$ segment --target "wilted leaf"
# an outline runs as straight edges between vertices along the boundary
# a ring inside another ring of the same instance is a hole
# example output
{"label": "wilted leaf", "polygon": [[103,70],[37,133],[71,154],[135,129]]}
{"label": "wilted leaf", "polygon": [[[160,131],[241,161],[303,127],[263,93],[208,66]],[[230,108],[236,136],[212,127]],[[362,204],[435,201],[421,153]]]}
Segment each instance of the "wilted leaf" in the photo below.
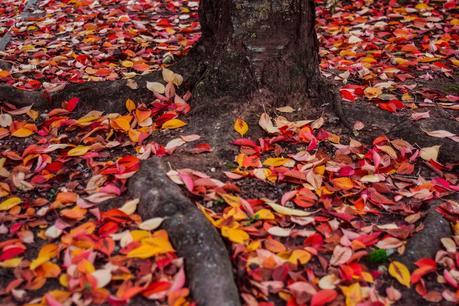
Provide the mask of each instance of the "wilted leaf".
{"label": "wilted leaf", "polygon": [[12,123],[12,119],[11,115],[7,114],[0,114],[0,127],[9,127]]}
{"label": "wilted leaf", "polygon": [[157,218],[152,218],[144,221],[138,225],[139,228],[143,230],[154,230],[159,227],[164,220],[164,218],[155,217]]}
{"label": "wilted leaf", "polygon": [[434,145],[436,146],[429,147],[425,147],[420,150],[420,154],[421,158],[427,161],[432,160],[437,161],[438,156],[440,147],[440,145]]}
{"label": "wilted leaf", "polygon": [[347,263],[352,256],[353,252],[352,251],[349,247],[343,247],[339,245],[337,245],[334,249],[330,262],[331,265],[338,266]]}
{"label": "wilted leaf", "polygon": [[163,68],[162,70],[162,74],[164,81],[168,82],[166,83],[173,82],[174,78],[174,72],[166,68]]}
{"label": "wilted leaf", "polygon": [[165,86],[162,84],[158,82],[146,82],[146,85],[147,89],[155,93],[164,94],[165,92]]}
{"label": "wilted leaf", "polygon": [[124,203],[122,207],[118,210],[120,210],[126,214],[129,215],[133,214],[136,211],[138,203],[140,202],[140,199],[136,198],[137,199],[130,200]]}

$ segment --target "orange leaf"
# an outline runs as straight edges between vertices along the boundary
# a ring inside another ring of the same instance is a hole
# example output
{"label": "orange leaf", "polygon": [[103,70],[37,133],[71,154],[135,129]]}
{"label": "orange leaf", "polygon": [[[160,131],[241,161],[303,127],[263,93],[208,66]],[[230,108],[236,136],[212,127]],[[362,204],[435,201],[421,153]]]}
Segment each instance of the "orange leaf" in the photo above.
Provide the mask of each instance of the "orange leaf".
{"label": "orange leaf", "polygon": [[349,190],[353,188],[354,187],[353,183],[351,179],[347,177],[339,177],[341,178],[336,178],[332,180],[332,182],[334,186],[343,190]]}
{"label": "orange leaf", "polygon": [[132,119],[132,116],[130,115],[124,115],[126,116],[121,116],[116,118],[111,121],[111,126],[116,129],[120,129],[126,132],[129,131],[130,127],[130,123]]}
{"label": "orange leaf", "polygon": [[77,201],[78,196],[76,193],[72,192],[59,192],[57,195],[55,200],[59,202],[64,204],[69,203],[73,203]]}
{"label": "orange leaf", "polygon": [[0,78],[5,78],[9,77],[10,74],[9,71],[4,70],[0,70]]}
{"label": "orange leaf", "polygon": [[125,103],[126,109],[130,112],[136,109],[136,105],[134,101],[130,99],[127,99]]}
{"label": "orange leaf", "polygon": [[78,206],[76,206],[70,209],[65,209],[60,212],[60,215],[67,218],[72,219],[76,219],[76,220],[80,219],[86,214],[87,210]]}
{"label": "orange leaf", "polygon": [[19,128],[11,134],[11,135],[15,137],[18,137],[22,138],[27,137],[33,134],[33,131],[29,129],[25,128]]}

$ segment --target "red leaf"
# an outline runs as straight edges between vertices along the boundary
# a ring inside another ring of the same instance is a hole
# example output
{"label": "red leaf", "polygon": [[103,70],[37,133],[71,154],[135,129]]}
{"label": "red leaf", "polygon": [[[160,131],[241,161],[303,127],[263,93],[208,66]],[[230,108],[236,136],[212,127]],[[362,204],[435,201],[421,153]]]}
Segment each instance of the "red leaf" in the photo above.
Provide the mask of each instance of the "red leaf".
{"label": "red leaf", "polygon": [[80,99],[75,97],[70,99],[66,102],[64,102],[64,106],[67,111],[72,112],[76,107],[80,100]]}
{"label": "red leaf", "polygon": [[336,291],[331,289],[326,289],[328,290],[322,290],[315,294],[312,299],[311,302],[311,306],[321,306],[331,302],[336,299],[337,295]]}
{"label": "red leaf", "polygon": [[349,90],[341,89],[340,92],[342,98],[347,101],[354,102],[356,98],[356,96]]}

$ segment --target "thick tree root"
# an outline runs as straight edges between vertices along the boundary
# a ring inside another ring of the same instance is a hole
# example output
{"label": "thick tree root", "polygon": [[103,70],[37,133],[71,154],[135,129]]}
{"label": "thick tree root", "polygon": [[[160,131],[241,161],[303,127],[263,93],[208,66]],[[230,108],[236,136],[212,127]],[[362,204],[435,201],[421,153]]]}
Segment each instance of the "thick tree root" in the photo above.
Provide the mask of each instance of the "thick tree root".
{"label": "thick tree root", "polygon": [[423,131],[446,130],[459,135],[459,122],[447,119],[439,116],[417,121],[414,121],[409,118],[409,114],[391,114],[376,107],[368,103],[344,103],[344,118],[362,121],[365,125],[364,129],[360,131],[357,139],[370,144],[376,136],[385,135],[392,139],[396,138],[400,138],[405,140],[412,144],[422,148],[437,145],[442,145],[439,154],[439,160],[444,162],[457,163],[459,160],[457,152],[459,152],[459,143],[447,138],[431,137]]}
{"label": "thick tree root", "polygon": [[[153,93],[146,88],[146,82],[164,82],[161,71],[155,71],[144,75],[140,75],[128,80],[124,79],[112,81],[92,82],[88,82],[79,84],[71,83],[67,84],[64,88],[55,92],[49,92],[45,90],[39,91],[27,91],[16,88],[6,84],[0,84],[0,102],[7,102],[19,107],[34,105],[34,109],[42,111],[60,107],[62,102],[74,97],[78,97],[80,101],[78,108],[78,113],[83,113],[92,110],[97,110],[107,112],[123,112],[125,109],[125,102],[128,98],[138,102],[150,101],[154,98]],[[184,78],[183,84],[179,90],[192,90],[204,71],[207,62],[203,59],[204,49],[199,43],[189,53],[189,54],[171,67],[174,72],[181,74]],[[135,88],[131,87],[135,84]]]}
{"label": "thick tree root", "polygon": [[442,217],[435,209],[443,202],[440,200],[436,200],[429,203],[430,206],[423,221],[423,229],[408,240],[405,253],[396,259],[402,262],[412,270],[416,268],[415,263],[418,260],[422,258],[435,258],[436,252],[442,248],[442,245],[440,239],[446,237],[450,237],[452,234],[449,222]]}
{"label": "thick tree root", "polygon": [[232,306],[240,305],[238,291],[233,278],[231,263],[226,248],[219,235],[215,229],[188,198],[182,194],[180,188],[170,181],[160,160],[156,158],[152,158],[142,164],[141,170],[129,180],[127,197],[140,199],[138,211],[144,219],[155,217],[165,217],[162,227],[167,230],[178,255],[185,258],[185,266],[192,297],[199,305],[225,305]]}

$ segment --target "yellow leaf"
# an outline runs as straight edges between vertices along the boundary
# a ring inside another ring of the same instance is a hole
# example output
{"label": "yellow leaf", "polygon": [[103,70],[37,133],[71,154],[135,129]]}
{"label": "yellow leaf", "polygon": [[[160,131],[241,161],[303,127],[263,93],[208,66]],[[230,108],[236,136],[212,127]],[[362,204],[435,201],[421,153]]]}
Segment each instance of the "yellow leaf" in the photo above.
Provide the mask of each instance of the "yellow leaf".
{"label": "yellow leaf", "polygon": [[162,129],[173,129],[180,128],[186,125],[186,123],[178,119],[172,119],[167,121],[162,125]]}
{"label": "yellow leaf", "polygon": [[78,146],[68,151],[67,155],[70,156],[81,156],[85,154],[89,151],[90,147],[88,146]]}
{"label": "yellow leaf", "polygon": [[13,207],[17,206],[18,204],[22,203],[22,200],[18,197],[12,197],[4,201],[0,204],[0,211],[3,211],[8,210]]}
{"label": "yellow leaf", "polygon": [[278,213],[283,215],[294,216],[302,217],[303,216],[308,216],[314,213],[312,212],[311,212],[295,209],[288,208],[272,202],[273,201],[267,200],[264,202],[272,208]]}
{"label": "yellow leaf", "polygon": [[360,285],[358,282],[348,286],[340,286],[341,289],[346,298],[345,300],[346,306],[355,306],[359,304],[359,303],[362,299],[362,294]]}
{"label": "yellow leaf", "polygon": [[382,89],[378,87],[369,87],[364,90],[365,97],[368,97],[366,98],[371,99],[379,97],[382,93]]}
{"label": "yellow leaf", "polygon": [[390,275],[397,279],[401,284],[409,288],[410,286],[410,281],[411,277],[410,273],[408,269],[405,265],[400,262],[396,261],[393,261],[389,266],[388,270]]}
{"label": "yellow leaf", "polygon": [[124,67],[129,68],[134,66],[134,63],[133,62],[128,60],[125,60],[121,62],[121,65]]}
{"label": "yellow leaf", "polygon": [[242,136],[243,136],[248,132],[249,128],[247,123],[242,119],[238,117],[235,121],[234,124],[234,130]]}
{"label": "yellow leaf", "polygon": [[301,250],[297,249],[292,252],[288,260],[293,264],[297,265],[299,261],[300,264],[306,264],[311,258],[311,254],[308,252],[304,250]]}
{"label": "yellow leaf", "polygon": [[264,220],[274,220],[275,218],[274,214],[272,212],[267,209],[262,209],[258,211],[253,215],[254,220],[255,219]]}
{"label": "yellow leaf", "polygon": [[39,252],[39,257],[45,257],[52,258],[56,256],[58,252],[58,245],[50,243],[51,244],[47,244],[42,247]]}
{"label": "yellow leaf", "polygon": [[136,105],[134,101],[130,99],[127,99],[125,103],[126,109],[130,112],[136,109]]}
{"label": "yellow leaf", "polygon": [[294,166],[294,162],[292,159],[286,158],[267,158],[263,163],[263,165],[268,166],[275,166],[273,167],[284,166],[290,167]]}
{"label": "yellow leaf", "polygon": [[235,196],[230,194],[224,193],[222,194],[220,194],[220,195],[224,201],[228,204],[233,207],[239,207],[241,203],[241,201],[240,197]]}
{"label": "yellow leaf", "polygon": [[160,254],[171,252],[175,251],[174,250],[171,245],[168,238],[167,231],[161,230],[156,232],[150,237],[145,238],[141,240],[141,246],[129,252],[127,256],[129,258],[140,258],[144,259]]}
{"label": "yellow leaf", "polygon": [[425,3],[420,3],[416,5],[415,8],[421,11],[433,9],[427,4]]}
{"label": "yellow leaf", "polygon": [[138,130],[132,129],[131,128],[128,132],[128,135],[131,141],[135,143],[140,141],[139,140],[141,135],[141,134]]}
{"label": "yellow leaf", "polygon": [[134,230],[129,232],[131,236],[133,241],[140,241],[143,239],[151,237],[151,233],[149,231],[145,230]]}
{"label": "yellow leaf", "polygon": [[347,177],[339,177],[341,178],[336,178],[332,180],[333,185],[338,188],[345,190],[349,190],[353,188],[354,187],[353,183],[351,179]]}
{"label": "yellow leaf", "polygon": [[21,263],[22,259],[21,257],[15,257],[17,258],[13,258],[0,262],[0,267],[5,268],[16,268]]}
{"label": "yellow leaf", "polygon": [[20,137],[22,138],[27,137],[33,134],[33,131],[26,128],[19,128],[11,134],[12,136],[16,137]]}
{"label": "yellow leaf", "polygon": [[47,262],[52,258],[56,256],[58,252],[58,246],[55,244],[45,244],[40,250],[37,258],[33,260],[30,264],[29,269],[33,270],[40,266],[46,262]]}
{"label": "yellow leaf", "polygon": [[244,231],[239,229],[232,228],[225,226],[223,226],[221,230],[222,232],[222,236],[226,237],[227,238],[232,242],[241,244],[245,242],[245,241],[249,239],[249,235]]}

